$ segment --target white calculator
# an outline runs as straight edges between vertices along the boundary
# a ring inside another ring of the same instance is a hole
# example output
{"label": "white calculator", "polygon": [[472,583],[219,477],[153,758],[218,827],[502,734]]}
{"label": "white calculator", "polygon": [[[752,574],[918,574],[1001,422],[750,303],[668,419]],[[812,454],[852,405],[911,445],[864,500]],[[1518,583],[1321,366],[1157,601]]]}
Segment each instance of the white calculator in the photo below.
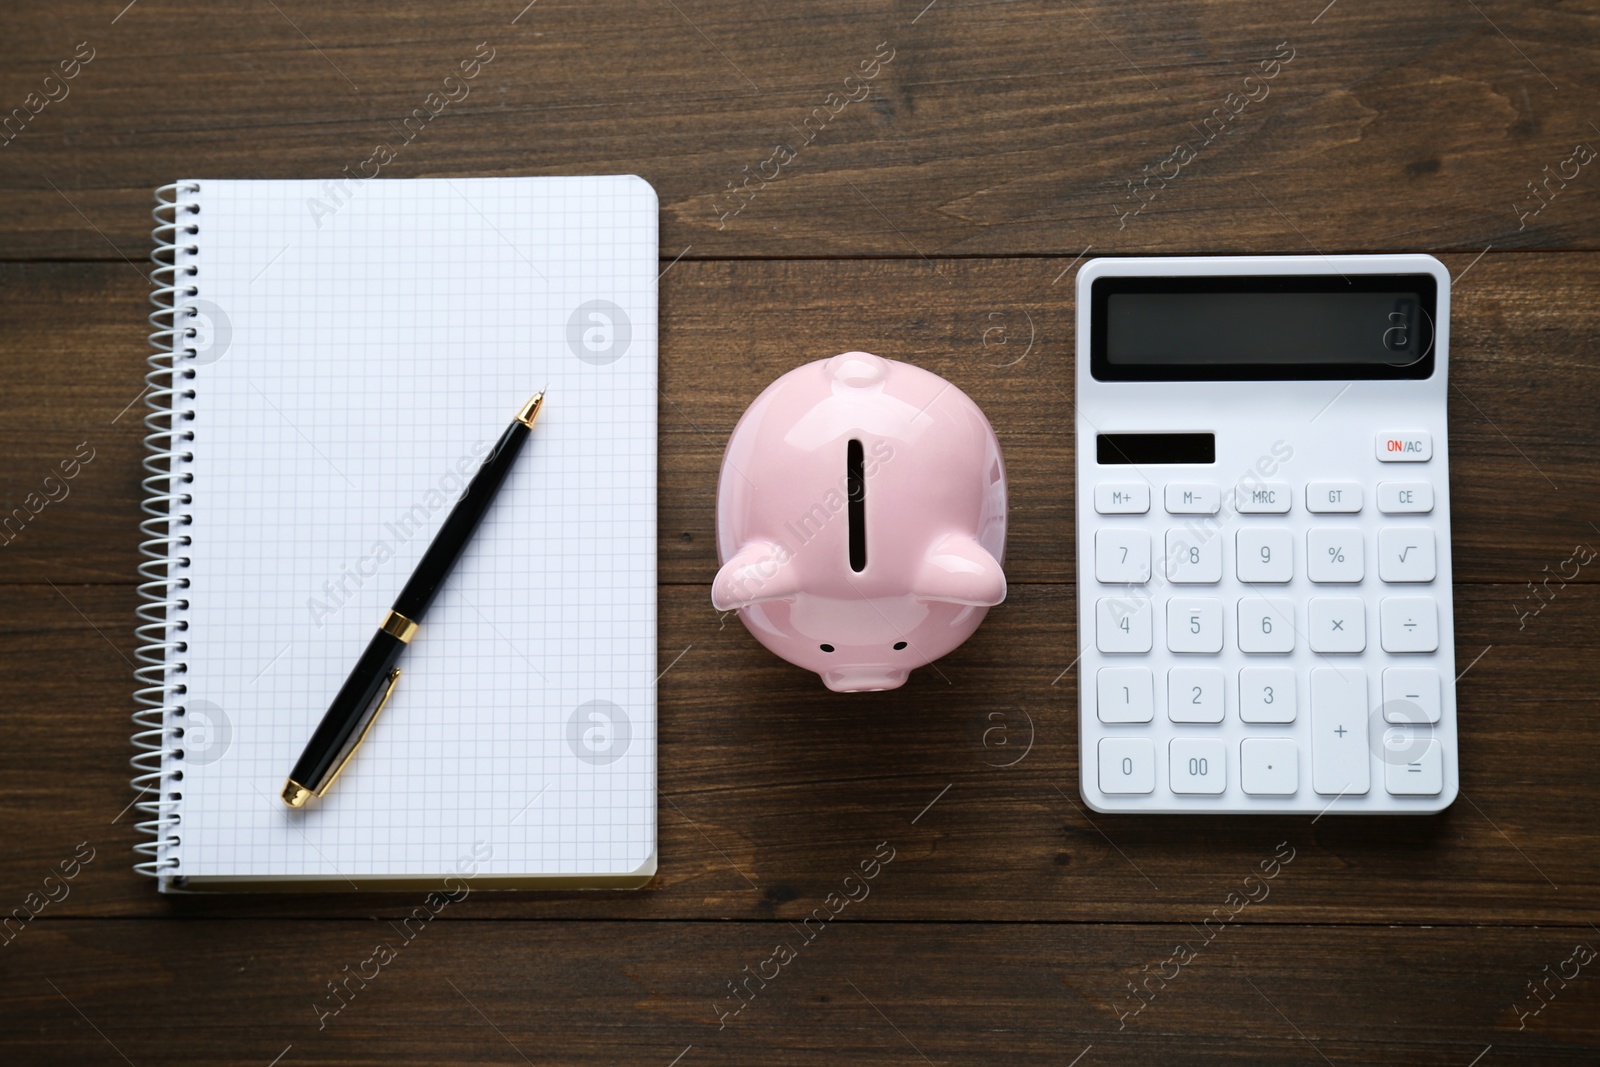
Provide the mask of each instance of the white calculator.
{"label": "white calculator", "polygon": [[1449,273],[1426,254],[1341,256],[1096,259],[1079,270],[1077,286],[1077,494],[1081,793],[1100,812],[1227,813],[1429,813],[1448,807],[1458,792],[1447,421]]}

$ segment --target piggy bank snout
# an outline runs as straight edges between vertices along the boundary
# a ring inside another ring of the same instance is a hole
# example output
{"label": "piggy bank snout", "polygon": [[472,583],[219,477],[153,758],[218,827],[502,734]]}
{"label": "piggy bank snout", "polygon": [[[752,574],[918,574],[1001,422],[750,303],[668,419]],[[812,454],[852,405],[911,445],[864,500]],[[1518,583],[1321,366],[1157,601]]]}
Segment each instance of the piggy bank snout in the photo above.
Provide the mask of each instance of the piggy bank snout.
{"label": "piggy bank snout", "polygon": [[835,692],[865,692],[880,691],[898,688],[906,682],[909,673],[907,669],[873,668],[846,668],[824,671],[821,676],[828,689]]}

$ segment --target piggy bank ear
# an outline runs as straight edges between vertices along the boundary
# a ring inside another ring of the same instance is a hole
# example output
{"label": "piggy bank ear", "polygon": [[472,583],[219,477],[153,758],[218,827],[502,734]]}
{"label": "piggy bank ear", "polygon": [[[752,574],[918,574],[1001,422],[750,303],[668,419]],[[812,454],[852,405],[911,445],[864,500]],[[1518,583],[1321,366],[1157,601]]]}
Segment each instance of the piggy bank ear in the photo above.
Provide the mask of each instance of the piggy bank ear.
{"label": "piggy bank ear", "polygon": [[712,598],[715,608],[723,611],[741,608],[753,604],[794,596],[799,590],[799,577],[789,552],[781,546],[768,542],[756,542],[743,547],[721,567],[713,583]]}
{"label": "piggy bank ear", "polygon": [[993,606],[1003,601],[1006,593],[1005,577],[998,561],[971,536],[953,533],[938,540],[930,548],[919,570],[914,592],[923,599],[977,606]]}

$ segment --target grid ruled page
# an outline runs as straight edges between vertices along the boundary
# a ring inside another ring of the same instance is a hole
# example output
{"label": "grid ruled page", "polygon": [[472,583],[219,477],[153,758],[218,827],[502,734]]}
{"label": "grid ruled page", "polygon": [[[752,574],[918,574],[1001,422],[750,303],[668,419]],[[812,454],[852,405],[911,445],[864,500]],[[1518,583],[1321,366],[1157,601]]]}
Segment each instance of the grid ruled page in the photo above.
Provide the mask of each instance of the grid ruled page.
{"label": "grid ruled page", "polygon": [[[195,251],[177,257],[194,267],[201,335],[194,380],[188,631],[186,718],[209,729],[185,740],[178,875],[188,877],[365,879],[476,873],[497,876],[627,874],[652,861],[656,839],[657,198],[643,179],[625,177],[384,180],[350,183],[198,180]],[[507,482],[401,659],[396,693],[333,789],[298,813],[279,800],[285,779],[307,739],[469,478],[525,399],[547,386],[546,405]]]}

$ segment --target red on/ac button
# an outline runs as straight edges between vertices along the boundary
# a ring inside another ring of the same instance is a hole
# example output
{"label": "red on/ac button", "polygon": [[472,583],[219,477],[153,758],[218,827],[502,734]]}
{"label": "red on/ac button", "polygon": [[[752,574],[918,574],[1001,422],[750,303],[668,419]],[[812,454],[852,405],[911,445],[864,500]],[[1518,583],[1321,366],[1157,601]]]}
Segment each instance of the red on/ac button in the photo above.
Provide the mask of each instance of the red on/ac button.
{"label": "red on/ac button", "polygon": [[1431,433],[1417,432],[1379,434],[1376,439],[1376,453],[1378,460],[1386,462],[1425,462],[1431,459],[1432,453]]}

